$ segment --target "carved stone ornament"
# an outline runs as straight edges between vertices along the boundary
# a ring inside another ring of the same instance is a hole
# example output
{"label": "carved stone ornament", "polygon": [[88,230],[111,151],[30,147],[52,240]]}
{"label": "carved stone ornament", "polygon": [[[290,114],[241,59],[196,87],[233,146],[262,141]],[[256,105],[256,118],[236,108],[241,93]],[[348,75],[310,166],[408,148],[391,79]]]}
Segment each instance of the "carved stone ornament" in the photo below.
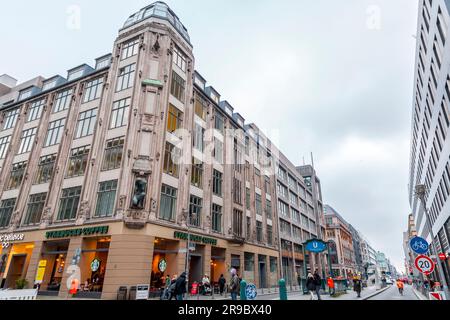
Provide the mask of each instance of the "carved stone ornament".
{"label": "carved stone ornament", "polygon": [[118,209],[122,209],[121,210],[125,209],[125,205],[127,197],[126,195],[121,195],[119,198]]}
{"label": "carved stone ornament", "polygon": [[87,201],[82,201],[80,205],[80,212],[78,218],[76,222],[77,225],[83,224],[84,222],[90,218],[90,209],[89,202]]}
{"label": "carved stone ornament", "polygon": [[21,218],[20,211],[15,211],[14,214],[12,221],[12,226],[14,229],[19,227],[20,226],[20,222]]}
{"label": "carved stone ornament", "polygon": [[52,220],[52,211],[51,207],[48,206],[43,209],[43,210],[41,218],[41,223],[44,224],[50,224]]}

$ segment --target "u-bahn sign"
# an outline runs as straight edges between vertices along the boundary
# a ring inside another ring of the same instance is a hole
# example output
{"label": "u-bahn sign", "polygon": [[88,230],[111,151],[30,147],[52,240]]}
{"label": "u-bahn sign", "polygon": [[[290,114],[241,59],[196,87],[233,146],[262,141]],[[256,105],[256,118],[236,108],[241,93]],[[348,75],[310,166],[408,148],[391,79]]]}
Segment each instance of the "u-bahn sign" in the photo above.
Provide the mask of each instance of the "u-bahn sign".
{"label": "u-bahn sign", "polygon": [[327,243],[321,240],[317,239],[313,239],[306,242],[305,243],[305,247],[307,251],[315,253],[319,253],[324,252],[327,248]]}

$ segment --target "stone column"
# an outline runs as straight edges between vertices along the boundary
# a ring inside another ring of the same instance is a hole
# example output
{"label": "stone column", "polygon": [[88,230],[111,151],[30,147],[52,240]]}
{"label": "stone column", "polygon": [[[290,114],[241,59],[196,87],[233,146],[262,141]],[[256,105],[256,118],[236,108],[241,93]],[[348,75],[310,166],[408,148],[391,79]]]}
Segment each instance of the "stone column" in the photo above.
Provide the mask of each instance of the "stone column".
{"label": "stone column", "polygon": [[131,286],[135,286],[141,284],[150,284],[151,280],[152,264],[155,238],[151,236],[139,235],[120,234],[112,236],[109,250],[102,295],[102,299],[113,300],[117,299],[117,292],[120,286],[128,286],[128,293]]}
{"label": "stone column", "polygon": [[67,257],[62,279],[59,293],[59,297],[61,298],[68,299],[69,297],[69,290],[67,287],[66,283],[70,275],[67,272],[68,267],[70,266],[72,262],[72,258],[73,258],[77,249],[82,247],[83,238],[74,238],[70,240],[70,241],[67,253]]}
{"label": "stone column", "polygon": [[207,276],[211,277],[211,245],[205,245],[204,250],[204,257],[203,264],[204,274],[209,275]]}
{"label": "stone column", "polygon": [[28,282],[28,288],[33,288],[34,283],[40,258],[43,245],[43,241],[35,241],[34,246],[30,260],[27,272],[26,277],[25,277]]}

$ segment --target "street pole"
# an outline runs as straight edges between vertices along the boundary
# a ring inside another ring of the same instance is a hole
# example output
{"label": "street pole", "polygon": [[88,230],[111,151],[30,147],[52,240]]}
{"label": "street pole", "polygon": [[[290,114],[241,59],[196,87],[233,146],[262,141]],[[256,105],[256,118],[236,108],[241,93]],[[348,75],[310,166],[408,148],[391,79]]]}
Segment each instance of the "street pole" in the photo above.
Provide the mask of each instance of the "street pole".
{"label": "street pole", "polygon": [[429,217],[429,213],[427,208],[425,199],[426,193],[426,185],[417,185],[415,189],[416,195],[422,203],[424,211],[425,221],[431,237],[431,247],[434,253],[436,259],[438,270],[439,277],[442,282],[442,286],[443,290],[448,297],[448,286],[446,280],[445,275],[443,271],[442,266],[439,260],[437,249],[435,243],[435,238],[431,222]]}

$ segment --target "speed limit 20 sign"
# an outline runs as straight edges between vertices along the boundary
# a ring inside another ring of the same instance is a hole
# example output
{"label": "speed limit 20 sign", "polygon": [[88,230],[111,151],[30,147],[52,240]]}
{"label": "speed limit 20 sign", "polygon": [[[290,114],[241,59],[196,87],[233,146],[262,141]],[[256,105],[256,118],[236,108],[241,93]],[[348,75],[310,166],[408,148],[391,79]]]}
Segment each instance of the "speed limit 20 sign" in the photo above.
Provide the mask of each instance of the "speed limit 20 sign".
{"label": "speed limit 20 sign", "polygon": [[421,255],[416,258],[415,263],[416,268],[422,273],[426,275],[427,275],[431,274],[434,270],[435,268],[435,264],[432,260],[432,259],[427,256],[423,255]]}

